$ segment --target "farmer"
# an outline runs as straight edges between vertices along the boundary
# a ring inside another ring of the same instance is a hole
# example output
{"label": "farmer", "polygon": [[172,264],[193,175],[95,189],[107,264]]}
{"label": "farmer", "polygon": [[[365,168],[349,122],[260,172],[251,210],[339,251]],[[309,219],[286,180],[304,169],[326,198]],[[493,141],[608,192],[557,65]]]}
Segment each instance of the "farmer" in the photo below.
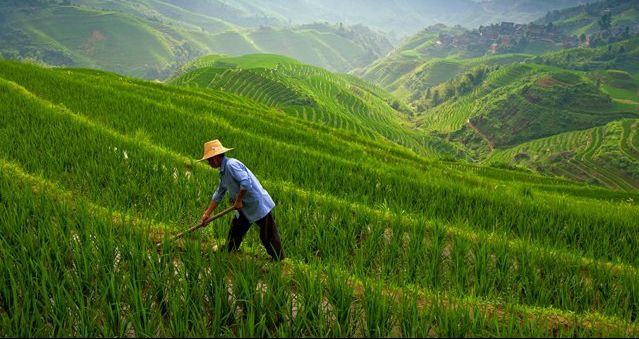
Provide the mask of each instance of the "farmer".
{"label": "farmer", "polygon": [[271,212],[275,205],[268,193],[249,169],[239,160],[225,156],[225,153],[233,149],[225,148],[218,139],[204,143],[204,155],[200,161],[207,161],[212,168],[219,168],[220,180],[217,188],[212,197],[211,203],[202,216],[201,221],[204,222],[218,205],[228,190],[236,214],[231,223],[227,241],[227,250],[231,252],[238,249],[247,231],[254,222],[260,229],[260,238],[263,245],[274,262],[284,259],[284,253],[281,246],[280,239],[273,216]]}

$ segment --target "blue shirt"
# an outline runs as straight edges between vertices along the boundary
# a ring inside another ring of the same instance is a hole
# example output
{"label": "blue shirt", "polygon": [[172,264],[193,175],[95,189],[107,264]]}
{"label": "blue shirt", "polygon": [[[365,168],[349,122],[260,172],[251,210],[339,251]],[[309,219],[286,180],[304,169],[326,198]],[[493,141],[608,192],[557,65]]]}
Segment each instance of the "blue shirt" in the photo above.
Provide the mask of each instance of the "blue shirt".
{"label": "blue shirt", "polygon": [[228,191],[232,203],[234,202],[241,189],[246,190],[243,200],[243,208],[240,210],[248,220],[252,223],[266,216],[275,206],[275,204],[266,190],[264,190],[259,181],[247,167],[237,159],[224,157],[220,167],[220,181],[218,186],[212,197],[212,200],[219,203]]}

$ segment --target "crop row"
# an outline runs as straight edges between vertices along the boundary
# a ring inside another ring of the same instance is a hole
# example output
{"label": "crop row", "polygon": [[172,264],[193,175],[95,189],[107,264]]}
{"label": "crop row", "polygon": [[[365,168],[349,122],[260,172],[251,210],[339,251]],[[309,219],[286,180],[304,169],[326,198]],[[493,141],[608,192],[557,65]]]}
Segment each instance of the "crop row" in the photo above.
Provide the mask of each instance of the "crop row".
{"label": "crop row", "polygon": [[[126,219],[114,229],[111,224],[113,218],[105,208],[98,213],[78,199],[56,190],[55,185],[34,181],[5,163],[0,181],[1,193],[11,204],[0,210],[7,222],[3,231],[5,242],[16,246],[1,247],[5,251],[11,248],[23,248],[21,252],[5,252],[9,262],[4,271],[10,282],[2,289],[4,314],[0,313],[6,334],[34,331],[83,334],[99,331],[106,333],[154,333],[172,331],[179,333],[219,331],[228,335],[239,335],[255,326],[265,332],[262,318],[251,324],[251,308],[260,305],[273,322],[271,330],[314,333],[331,323],[319,324],[307,318],[309,308],[324,312],[336,320],[336,312],[354,311],[337,327],[345,335],[373,336],[382,334],[431,333],[443,334],[504,331],[558,335],[557,331],[578,331],[583,335],[609,334],[630,335],[631,327],[622,321],[595,315],[568,315],[552,308],[541,312],[504,300],[501,305],[469,297],[459,298],[452,294],[440,294],[412,288],[388,288],[398,283],[378,283],[376,278],[349,278],[353,274],[340,268],[352,266],[325,259],[306,266],[297,260],[288,261],[281,267],[271,265],[266,277],[260,271],[260,261],[204,251],[197,243],[191,243],[180,251],[166,242],[158,254],[140,231],[141,225]],[[319,296],[316,290],[307,288],[314,283],[319,287],[338,284],[346,299],[337,300],[337,291],[325,290]],[[57,266],[46,260],[29,260],[34,264],[24,266],[28,259],[43,258],[43,245],[49,258],[62,259]],[[31,288],[27,279],[33,269],[41,277],[36,288]],[[43,300],[43,295],[50,296],[51,304],[18,303],[16,297],[27,301]],[[377,318],[369,328],[366,323],[379,311],[384,309],[383,318]],[[448,332],[448,320],[458,322],[457,332]],[[40,243],[40,239],[56,239],[56,247]],[[291,323],[299,325],[295,320],[304,320],[304,328],[290,329]],[[12,264],[21,265],[26,269],[18,272],[11,271]],[[48,219],[34,218],[34,211],[47,215]],[[213,305],[225,301],[230,303],[221,310]],[[249,239],[247,248],[256,248],[257,241]],[[434,316],[428,323],[425,318],[414,318],[420,315]],[[92,290],[104,290],[107,294],[86,293]],[[323,309],[317,309],[316,302],[324,303]],[[461,316],[466,312],[472,312],[474,317]],[[202,319],[200,312],[212,312]],[[269,302],[262,304],[260,298],[267,298]],[[76,310],[74,306],[88,305]],[[26,229],[15,225],[29,225]],[[487,327],[484,321],[492,319]],[[242,299],[247,303],[237,305]],[[26,326],[26,321],[36,321]],[[585,322],[579,319],[594,319]]]}
{"label": "crop row", "polygon": [[[602,209],[596,209],[601,215],[594,218],[590,216],[580,216],[580,212],[571,209],[569,202],[559,202],[569,208],[561,211],[553,210],[543,204],[518,198],[510,202],[505,202],[500,199],[491,198],[492,193],[484,191],[481,181],[477,182],[478,189],[447,186],[434,167],[431,172],[434,177],[405,179],[397,175],[391,166],[381,173],[372,167],[335,159],[327,155],[244,134],[225,125],[217,125],[225,127],[224,133],[242,135],[233,139],[249,142],[242,154],[256,170],[270,180],[285,180],[314,191],[327,193],[346,198],[355,192],[363,197],[363,202],[375,206],[382,204],[396,211],[407,210],[451,220],[469,220],[478,227],[492,230],[496,224],[513,236],[532,237],[543,243],[583,250],[594,250],[597,256],[612,258],[614,254],[599,247],[599,237],[596,230],[581,235],[578,243],[567,234],[561,234],[556,226],[565,224],[576,225],[601,221],[613,225],[615,230],[626,232],[633,224],[630,218],[626,220],[624,216],[614,216]],[[174,131],[193,129],[193,144],[198,144],[199,139],[206,139],[206,131],[199,136],[195,127],[189,128],[189,124],[204,126],[213,122],[207,119],[195,120],[182,118],[174,113],[176,119],[169,124],[153,125],[158,120],[148,119],[137,122],[133,114],[123,116],[116,129],[125,134],[127,129],[137,131],[136,124],[144,123],[151,138],[158,140],[157,135],[163,135],[162,145],[185,155],[194,150],[184,149],[188,142],[183,133],[172,135],[164,126]],[[248,151],[253,141],[266,145],[273,144],[278,149],[289,149],[293,152],[306,155],[304,159],[289,158],[274,149],[272,151],[261,149],[262,160],[251,160],[253,155]],[[625,249],[629,244],[621,243],[615,248],[633,263],[635,255]],[[45,132],[32,138],[48,144],[53,142],[43,140]],[[22,119],[17,119],[14,123],[23,123],[30,113],[14,113],[25,114]],[[518,190],[512,193],[505,189],[503,194],[516,196],[520,194]],[[352,192],[342,192],[338,187],[352,187]],[[24,155],[7,150],[14,157],[24,158]],[[391,200],[385,199],[388,194],[395,194],[398,198]],[[335,177],[331,171],[337,171],[346,175]],[[95,176],[105,176],[96,167]],[[59,113],[46,113],[42,119],[50,115],[56,117]],[[38,117],[34,116],[31,123],[37,126]],[[411,173],[411,169],[405,168],[400,173]],[[23,102],[19,105],[36,109]],[[96,117],[98,122],[109,119]],[[63,114],[60,121],[69,120]],[[163,119],[169,119],[172,115],[166,114]],[[50,131],[54,135],[64,132]],[[453,179],[459,183],[463,177]],[[93,114],[98,113],[94,106]],[[23,159],[29,163],[33,160]],[[131,192],[134,196],[140,193]],[[195,150],[200,146],[192,146]],[[316,173],[311,177],[308,173]],[[288,171],[281,170],[288,167]]]}
{"label": "crop row", "polygon": [[[503,297],[509,294],[521,302],[543,305],[558,304],[570,309],[582,310],[582,307],[599,307],[602,311],[626,316],[634,312],[632,305],[619,309],[619,301],[634,297],[615,294],[612,300],[593,305],[594,300],[602,297],[589,285],[566,285],[566,291],[573,291],[563,296],[554,292],[542,293],[560,282],[566,281],[573,275],[564,276],[567,263],[559,266],[563,268],[556,272],[529,270],[513,275],[513,267],[549,267],[546,261],[536,262],[538,257],[557,263],[552,255],[533,256],[525,251],[519,255],[507,255],[491,247],[490,242],[459,239],[451,241],[447,251],[445,231],[428,231],[427,223],[417,219],[403,230],[397,228],[402,220],[386,219],[369,211],[354,209],[359,212],[352,216],[353,207],[339,202],[328,205],[321,203],[321,194],[286,189],[290,184],[269,179],[264,182],[283,207],[281,221],[286,225],[299,225],[282,234],[291,241],[292,252],[307,260],[337,261],[345,265],[350,263],[355,271],[365,275],[382,274],[383,279],[396,279],[446,290],[473,291],[479,295]],[[102,128],[68,113],[45,113],[24,103],[23,107],[35,115],[22,117],[32,124],[39,124],[37,113],[49,121],[50,129],[39,128],[36,132],[57,141],[60,146],[30,134],[25,138],[37,144],[48,144],[56,159],[47,157],[45,166],[18,153],[20,149],[28,149],[30,144],[19,144],[15,151],[4,149],[4,154],[19,161],[29,171],[42,172],[50,179],[83,194],[95,202],[108,201],[110,209],[122,210],[169,223],[187,224],[208,199],[208,194],[202,191],[207,182],[214,182],[213,175],[194,167],[191,174],[182,171],[182,158],[169,153],[163,156],[153,154],[112,132],[105,133]],[[386,224],[393,225],[393,234],[432,232],[427,238],[425,233],[415,235],[413,255],[402,255],[402,237],[393,238],[388,250],[381,248],[379,242],[387,228]],[[579,229],[565,226],[558,235],[568,240],[571,235],[579,236],[575,240],[581,241],[583,236]],[[89,149],[71,149],[64,135],[70,135],[76,141],[86,145]],[[465,258],[454,267],[439,263],[442,256],[452,258]],[[618,241],[610,236],[598,234],[596,246]],[[113,149],[102,154],[94,152],[97,144],[113,145]],[[507,260],[503,267],[491,262],[490,254]],[[17,130],[30,129],[25,120],[17,119]],[[610,276],[597,281],[616,282],[620,277]],[[435,261],[433,266],[418,265],[428,258]],[[466,261],[467,256],[480,256],[482,261]],[[576,303],[573,294],[578,292],[585,298]],[[525,295],[513,291],[540,291]],[[483,280],[484,273],[492,276],[494,280]],[[539,274],[546,279],[533,279],[534,274]],[[486,248],[470,249],[484,243]],[[381,257],[372,254],[379,248]],[[627,248],[624,253],[632,253],[633,248]],[[303,198],[311,193],[311,199]],[[358,244],[358,238],[366,240]],[[516,258],[516,264],[508,258]],[[626,293],[635,293],[633,288]],[[611,289],[617,291],[616,284]]]}

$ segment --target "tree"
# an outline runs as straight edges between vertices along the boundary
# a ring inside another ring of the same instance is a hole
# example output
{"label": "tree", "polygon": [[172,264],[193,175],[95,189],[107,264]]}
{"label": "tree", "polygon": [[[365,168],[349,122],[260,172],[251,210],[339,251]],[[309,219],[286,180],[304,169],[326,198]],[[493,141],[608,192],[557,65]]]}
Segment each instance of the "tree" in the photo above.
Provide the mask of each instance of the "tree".
{"label": "tree", "polygon": [[434,90],[432,96],[432,101],[431,99],[432,106],[435,106],[439,104],[439,92],[438,90]]}
{"label": "tree", "polygon": [[601,17],[598,22],[599,25],[602,30],[609,30],[611,26],[611,18],[612,14],[608,11],[606,11]]}

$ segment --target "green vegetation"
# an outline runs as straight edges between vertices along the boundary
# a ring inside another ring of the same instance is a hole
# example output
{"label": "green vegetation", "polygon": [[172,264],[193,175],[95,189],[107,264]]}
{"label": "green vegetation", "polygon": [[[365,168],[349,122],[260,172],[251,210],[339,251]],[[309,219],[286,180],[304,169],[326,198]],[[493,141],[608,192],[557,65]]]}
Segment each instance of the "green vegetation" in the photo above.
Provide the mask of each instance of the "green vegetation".
{"label": "green vegetation", "polygon": [[491,157],[489,161],[515,164],[535,169],[543,173],[561,176],[574,180],[580,180],[613,188],[631,190],[639,187],[639,149],[638,140],[639,122],[635,118],[612,122],[604,126],[582,131],[565,133],[519,145],[513,148],[497,152]]}
{"label": "green vegetation", "polygon": [[407,146],[420,153],[433,155],[442,154],[455,154],[455,148],[440,139],[426,136],[422,133],[410,128],[408,116],[411,112],[405,107],[401,107],[398,101],[383,91],[354,77],[337,74],[284,57],[275,55],[247,55],[240,57],[209,56],[197,60],[185,66],[169,83],[184,86],[219,90],[243,96],[269,106],[279,108],[290,115],[369,137],[377,138],[382,137],[393,142]]}
{"label": "green vegetation", "polygon": [[363,26],[350,26],[322,24],[290,26],[262,27],[259,20],[229,10],[228,5],[221,4],[217,11],[213,3],[200,4],[212,11],[207,14],[198,11],[195,4],[153,0],[121,1],[80,1],[72,6],[69,1],[29,2],[3,2],[0,6],[2,17],[0,21],[0,41],[5,41],[0,48],[0,59],[25,59],[53,65],[97,68],[149,79],[165,79],[185,63],[199,56],[210,54],[278,53],[329,69],[345,72],[368,64],[387,53],[392,47],[384,37]]}
{"label": "green vegetation", "polygon": [[[548,20],[525,26],[520,26],[503,23],[479,28],[479,32],[452,29],[441,25],[432,27],[406,40],[402,47],[361,73],[366,78],[381,85],[406,103],[414,111],[416,126],[430,136],[438,136],[455,145],[469,160],[511,168],[523,168],[548,175],[557,175],[618,189],[632,189],[638,187],[633,177],[633,159],[610,149],[603,152],[609,154],[585,165],[575,158],[582,150],[575,148],[584,144],[568,143],[574,147],[564,148],[563,135],[582,135],[583,131],[639,116],[639,69],[637,65],[638,41],[630,29],[620,33],[618,27],[614,29],[615,16],[622,12],[626,25],[639,23],[634,10],[620,10],[635,4],[609,1],[611,16],[603,19],[611,22],[606,34],[594,35],[589,45],[586,36],[580,38],[579,48],[569,48],[547,53],[542,49],[531,54],[502,54],[498,44],[491,54],[478,57],[468,57],[479,36],[493,36],[518,35],[517,30],[528,30],[526,34],[535,34],[546,40],[557,37],[557,31],[563,31]],[[544,150],[544,155],[529,159],[527,149],[555,141],[562,142]],[[594,14],[602,4],[583,6]],[[606,173],[598,176],[586,175],[589,171]],[[631,124],[625,128],[631,131],[636,127]],[[580,169],[573,169],[575,162]],[[578,21],[578,15],[570,18]],[[471,47],[463,45],[467,40]],[[573,44],[569,38],[566,43]]]}
{"label": "green vegetation", "polygon": [[[547,24],[551,22],[556,27],[566,34],[572,35],[591,34],[599,32],[601,30],[609,29],[621,26],[632,26],[636,25],[639,12],[639,4],[633,1],[615,0],[604,0],[565,9],[553,11],[537,21],[539,24]],[[623,34],[623,28],[619,27],[622,34]]]}
{"label": "green vegetation", "polygon": [[[464,84],[459,78],[475,73],[478,67],[513,64],[528,60],[536,63],[583,71],[599,69],[616,69],[638,74],[637,51],[637,25],[639,21],[637,3],[625,1],[610,0],[598,2],[560,11],[554,11],[538,21],[525,25],[504,22],[469,30],[458,27],[448,27],[441,24],[429,27],[406,39],[394,52],[365,69],[354,71],[360,76],[375,83],[392,92],[420,114],[452,98],[459,99],[463,93],[469,91],[474,79]],[[589,32],[586,27],[595,25],[592,20],[582,20],[584,16],[611,21],[607,30],[597,29]],[[588,35],[566,30],[565,21],[570,21],[574,29],[588,31]],[[571,48],[577,46],[590,48]],[[513,4],[514,8],[522,4]]]}
{"label": "green vegetation", "polygon": [[[638,117],[639,93],[638,69],[632,59],[637,50],[637,38],[592,49],[572,49],[532,58],[523,63],[502,67],[481,68],[462,73],[452,79],[431,88],[417,102],[428,111],[417,118],[422,127],[435,131],[451,141],[460,143],[473,158],[488,163],[524,167],[544,174],[560,176],[617,189],[633,189],[639,187],[634,169],[637,165],[632,152],[622,151],[623,140],[630,140],[636,127],[625,120],[622,130],[622,119]],[[608,140],[609,147],[599,149],[600,145],[595,143],[589,151],[585,146],[598,139]],[[485,68],[487,74],[480,85],[471,86]]]}
{"label": "green vegetation", "polygon": [[[423,126],[437,131],[452,133],[452,137],[467,145],[478,143],[472,135],[479,135],[486,147],[478,151],[484,155],[494,148],[505,148],[531,140],[572,130],[579,130],[601,125],[621,118],[638,116],[632,107],[614,104],[610,96],[597,87],[596,82],[576,72],[529,64],[516,64],[498,69],[489,70],[480,85],[471,90],[473,83],[466,74],[443,85],[434,87],[430,99],[432,104],[437,95],[440,101],[449,100],[424,114],[422,120]],[[481,73],[470,73],[473,80],[486,73],[480,68]]]}
{"label": "green vegetation", "polygon": [[[172,42],[149,26],[130,16],[115,12],[99,11],[83,8],[67,6],[53,6],[49,8],[0,9],[12,15],[3,24],[3,34],[9,35],[12,31],[17,36],[1,49],[5,52],[11,46],[17,54],[45,62],[57,63],[61,57],[64,64],[107,69],[118,72],[147,77],[152,72],[158,74],[173,62],[174,55]],[[43,54],[39,54],[40,50],[50,51]]]}
{"label": "green vegetation", "polygon": [[[0,251],[4,264],[0,266],[0,334],[34,336],[392,336],[637,336],[636,320],[639,291],[636,220],[639,216],[638,194],[609,191],[519,171],[447,163],[426,159],[402,146],[312,123],[228,92],[167,86],[89,70],[49,69],[9,62],[0,62],[0,214]],[[159,252],[153,243],[190,225],[209,201],[218,173],[196,161],[203,142],[216,137],[235,148],[233,155],[251,167],[277,202],[275,214],[289,258],[282,265],[263,265],[264,253],[255,232],[248,234],[243,254],[231,255],[216,252],[228,228],[223,220],[178,243],[163,241]]]}
{"label": "green vegetation", "polygon": [[569,49],[533,58],[533,62],[569,69],[585,71],[614,69],[621,70],[635,74],[639,73],[639,67],[635,61],[639,55],[639,38],[636,37],[631,39],[626,40],[595,48],[581,48]]}
{"label": "green vegetation", "polygon": [[[614,26],[635,22],[637,11],[620,0],[602,2],[612,9],[601,14],[600,4],[582,6],[578,16],[555,11],[558,29],[593,34],[592,46],[546,53],[559,48],[552,24],[521,26],[500,23],[472,32],[460,27],[433,26],[404,41],[400,49],[360,72],[393,93],[351,75],[331,73],[308,62],[343,71],[363,66],[385,53],[388,41],[364,27],[322,23],[291,26],[290,11],[299,11],[298,18],[320,15],[301,11],[333,2],[284,5],[278,2],[204,0],[70,1],[25,0],[0,3],[0,40],[9,41],[0,56],[62,65],[109,69],[142,77],[171,79],[164,84],[86,68],[49,68],[0,60],[0,258],[0,336],[173,337],[638,337],[639,301],[639,72],[637,38],[624,37]],[[269,263],[256,231],[250,231],[239,254],[223,252],[229,219],[222,219],[175,242],[168,237],[192,225],[209,202],[219,174],[198,160],[203,142],[220,138],[260,179],[277,204],[274,214],[288,258],[282,263]],[[520,13],[528,0],[515,2],[453,2],[475,9],[479,21],[482,11]],[[522,29],[534,39],[501,40],[488,51],[485,42],[512,29]],[[345,18],[359,3],[344,4]],[[252,54],[274,51],[288,55]]]}

